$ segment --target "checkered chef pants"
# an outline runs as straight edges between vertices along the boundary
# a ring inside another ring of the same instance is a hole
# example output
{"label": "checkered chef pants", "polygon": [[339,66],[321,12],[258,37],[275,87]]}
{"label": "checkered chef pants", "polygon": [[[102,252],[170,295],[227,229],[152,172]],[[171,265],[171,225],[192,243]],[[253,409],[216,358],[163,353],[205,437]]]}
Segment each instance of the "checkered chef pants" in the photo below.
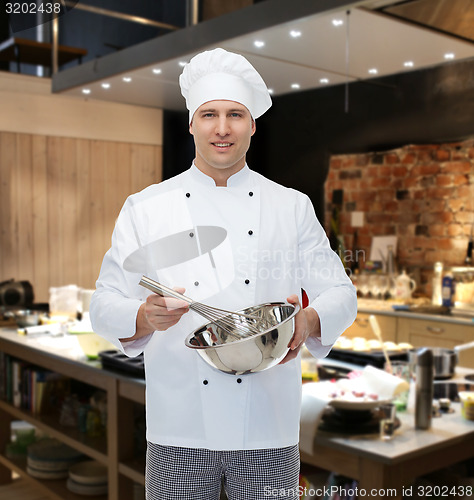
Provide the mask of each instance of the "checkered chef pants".
{"label": "checkered chef pants", "polygon": [[222,483],[229,500],[272,500],[276,498],[299,498],[298,491],[300,462],[298,445],[277,449],[222,451],[165,446],[147,442],[146,488],[146,500],[219,500]]}

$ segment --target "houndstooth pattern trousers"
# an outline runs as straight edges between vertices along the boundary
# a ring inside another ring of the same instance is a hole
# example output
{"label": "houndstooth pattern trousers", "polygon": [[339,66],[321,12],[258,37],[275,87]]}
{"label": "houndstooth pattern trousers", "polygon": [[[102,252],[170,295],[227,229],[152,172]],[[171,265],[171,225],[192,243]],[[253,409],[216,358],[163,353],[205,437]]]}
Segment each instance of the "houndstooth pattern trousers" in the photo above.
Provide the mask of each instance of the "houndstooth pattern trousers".
{"label": "houndstooth pattern trousers", "polygon": [[219,500],[221,487],[223,483],[228,500],[271,500],[277,498],[299,498],[298,491],[300,462],[298,445],[276,449],[224,451],[165,446],[147,442],[146,484],[146,500]]}

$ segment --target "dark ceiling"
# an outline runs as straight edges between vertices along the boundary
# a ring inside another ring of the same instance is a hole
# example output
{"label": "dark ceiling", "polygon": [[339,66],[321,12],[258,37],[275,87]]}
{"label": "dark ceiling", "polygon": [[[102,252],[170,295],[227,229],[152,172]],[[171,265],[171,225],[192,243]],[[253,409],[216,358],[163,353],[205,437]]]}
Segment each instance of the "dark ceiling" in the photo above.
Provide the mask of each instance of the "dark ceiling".
{"label": "dark ceiling", "polygon": [[379,9],[384,13],[393,15],[401,19],[454,35],[469,41],[474,41],[474,0],[410,0],[395,3],[386,7]]}

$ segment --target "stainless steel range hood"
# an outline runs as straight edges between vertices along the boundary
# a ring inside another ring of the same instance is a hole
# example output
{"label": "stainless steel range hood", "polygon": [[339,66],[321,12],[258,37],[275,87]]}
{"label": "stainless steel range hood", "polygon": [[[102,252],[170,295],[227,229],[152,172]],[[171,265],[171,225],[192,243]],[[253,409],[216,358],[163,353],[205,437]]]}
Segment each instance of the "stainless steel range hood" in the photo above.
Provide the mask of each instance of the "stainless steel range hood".
{"label": "stainless steel range hood", "polygon": [[[143,43],[57,73],[53,77],[53,91],[93,99],[109,100],[138,105],[184,110],[184,102],[178,89],[178,77],[182,69],[180,65],[202,50],[218,46],[244,54],[259,70],[275,96],[295,92],[355,81],[376,79],[381,76],[423,68],[461,59],[474,58],[474,44],[369,9],[387,7],[387,1],[365,0],[358,1],[342,0],[268,0],[192,26],[172,32]],[[102,83],[108,83],[107,89],[102,88]],[[129,77],[125,83],[122,77]]]}

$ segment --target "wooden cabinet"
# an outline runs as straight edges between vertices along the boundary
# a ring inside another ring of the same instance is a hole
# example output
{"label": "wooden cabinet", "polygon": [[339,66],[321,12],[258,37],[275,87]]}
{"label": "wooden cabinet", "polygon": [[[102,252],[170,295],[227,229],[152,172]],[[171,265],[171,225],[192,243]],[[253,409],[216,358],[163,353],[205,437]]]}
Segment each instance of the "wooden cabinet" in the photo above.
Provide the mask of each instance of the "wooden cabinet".
{"label": "wooden cabinet", "polygon": [[10,482],[12,470],[33,482],[38,489],[53,499],[60,500],[79,500],[85,497],[70,492],[66,487],[66,480],[42,480],[33,478],[27,474],[25,460],[12,460],[4,455],[5,444],[10,440],[10,424],[12,420],[23,420],[29,422],[48,435],[81,452],[88,457],[107,466],[109,490],[108,496],[88,497],[94,500],[129,500],[134,498],[134,483],[144,485],[144,456],[140,459],[136,459],[134,453],[134,406],[145,404],[145,384],[143,380],[125,376],[102,369],[99,364],[81,363],[44,350],[36,349],[15,341],[15,334],[10,336],[0,333],[0,350],[8,355],[36,366],[61,374],[74,380],[104,391],[107,396],[107,416],[106,435],[102,437],[89,437],[74,428],[60,426],[58,417],[43,415],[37,416],[30,412],[16,407],[5,401],[0,401],[0,483]]}
{"label": "wooden cabinet", "polygon": [[[369,318],[370,314],[362,312],[359,312],[356,319],[352,325],[345,331],[343,335],[348,338],[361,337],[368,339],[374,339],[376,338],[369,322]],[[396,341],[397,331],[397,318],[392,316],[374,314],[379,324],[384,341]]]}
{"label": "wooden cabinet", "polygon": [[[415,319],[403,317],[398,319],[397,332],[397,338],[398,342],[408,342],[415,347],[425,346],[430,347],[439,347],[451,349],[458,345],[474,341],[474,325],[458,324],[453,322],[443,321],[437,321],[422,319]],[[474,348],[463,351],[460,351],[458,365],[461,366],[474,368]]]}

